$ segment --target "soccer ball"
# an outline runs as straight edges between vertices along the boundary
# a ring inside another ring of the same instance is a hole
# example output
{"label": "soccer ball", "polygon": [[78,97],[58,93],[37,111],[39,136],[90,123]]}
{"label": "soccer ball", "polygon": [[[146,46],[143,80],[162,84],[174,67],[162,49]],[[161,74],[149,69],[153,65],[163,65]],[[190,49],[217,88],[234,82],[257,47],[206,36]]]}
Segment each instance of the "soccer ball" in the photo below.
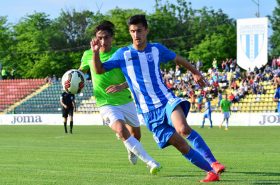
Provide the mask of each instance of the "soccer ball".
{"label": "soccer ball", "polygon": [[84,74],[80,71],[75,69],[71,69],[64,73],[64,75],[62,77],[62,81],[61,81],[64,92],[65,90],[68,93],[75,94],[80,93],[84,87],[85,79],[85,78]]}

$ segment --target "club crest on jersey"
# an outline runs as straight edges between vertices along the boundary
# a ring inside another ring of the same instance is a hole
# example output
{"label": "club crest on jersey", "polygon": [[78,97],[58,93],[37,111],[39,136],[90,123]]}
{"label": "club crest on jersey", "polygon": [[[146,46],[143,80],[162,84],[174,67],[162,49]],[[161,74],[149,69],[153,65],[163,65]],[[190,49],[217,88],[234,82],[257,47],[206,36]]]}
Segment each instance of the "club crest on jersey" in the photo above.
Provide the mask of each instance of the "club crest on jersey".
{"label": "club crest on jersey", "polygon": [[146,53],[146,57],[148,62],[152,62],[153,61],[153,57],[152,53]]}

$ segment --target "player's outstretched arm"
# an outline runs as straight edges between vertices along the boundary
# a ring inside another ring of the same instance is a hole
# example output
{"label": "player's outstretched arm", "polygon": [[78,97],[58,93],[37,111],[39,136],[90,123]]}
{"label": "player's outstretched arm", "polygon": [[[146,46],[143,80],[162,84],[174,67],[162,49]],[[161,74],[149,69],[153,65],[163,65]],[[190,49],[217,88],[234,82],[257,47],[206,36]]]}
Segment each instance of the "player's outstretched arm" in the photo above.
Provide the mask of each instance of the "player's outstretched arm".
{"label": "player's outstretched arm", "polygon": [[100,48],[100,41],[97,39],[93,39],[90,43],[92,51],[93,51],[93,65],[94,69],[97,74],[101,74],[106,72],[102,65],[101,61],[100,60],[99,52]]}
{"label": "player's outstretched arm", "polygon": [[106,93],[114,93],[119,92],[123,90],[128,88],[128,86],[127,82],[125,82],[120,84],[114,85],[110,85],[110,86],[106,88]]}
{"label": "player's outstretched arm", "polygon": [[202,87],[207,86],[208,84],[207,80],[202,76],[200,72],[185,59],[182,57],[178,55],[177,55],[175,59],[174,58],[175,63],[181,66],[185,66],[184,67],[192,72],[195,82],[198,84]]}

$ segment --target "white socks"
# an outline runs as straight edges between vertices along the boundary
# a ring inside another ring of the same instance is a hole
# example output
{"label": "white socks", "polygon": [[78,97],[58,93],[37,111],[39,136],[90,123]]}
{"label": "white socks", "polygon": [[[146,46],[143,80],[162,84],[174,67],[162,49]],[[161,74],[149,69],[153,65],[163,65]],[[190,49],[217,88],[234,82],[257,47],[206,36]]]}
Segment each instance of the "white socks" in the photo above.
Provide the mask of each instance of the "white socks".
{"label": "white socks", "polygon": [[132,136],[131,135],[128,139],[123,142],[127,149],[128,149],[132,152],[138,157],[145,163],[147,164],[148,162],[153,161],[155,160],[150,156],[148,154],[144,149],[141,144],[137,139]]}

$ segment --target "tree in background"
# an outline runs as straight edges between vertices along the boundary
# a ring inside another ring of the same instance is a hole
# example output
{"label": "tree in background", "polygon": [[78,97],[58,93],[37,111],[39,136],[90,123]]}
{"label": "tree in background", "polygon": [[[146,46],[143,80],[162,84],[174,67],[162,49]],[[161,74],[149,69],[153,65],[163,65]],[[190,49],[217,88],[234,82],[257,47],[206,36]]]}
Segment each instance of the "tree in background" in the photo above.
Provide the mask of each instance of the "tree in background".
{"label": "tree in background", "polygon": [[[8,24],[6,17],[0,17],[0,49],[1,63],[5,66],[15,69],[18,78],[43,78],[54,74],[59,77],[68,69],[79,67],[81,56],[84,50],[89,48],[89,42],[92,37],[93,28],[104,19],[112,21],[116,26],[115,45],[119,47],[132,43],[128,32],[127,21],[130,16],[136,14],[141,14],[146,13],[139,9],[127,9],[115,8],[104,14],[87,10],[78,12],[74,9],[70,10],[62,10],[58,18],[52,19],[44,13],[35,12],[22,18],[18,23],[12,26]],[[220,62],[224,58],[235,58],[236,54],[236,43],[235,22],[220,10],[216,11],[205,7],[199,10],[193,9],[188,1],[184,0],[178,0],[174,3],[165,2],[162,0],[156,0],[155,13],[146,14],[149,24],[150,33],[148,39],[152,42],[160,42],[177,53],[195,62],[199,60],[203,61],[205,67],[210,67],[214,57]],[[174,67],[171,63],[163,67],[169,68]]]}
{"label": "tree in background", "polygon": [[271,47],[271,55],[275,57],[279,57],[280,55],[280,0],[276,0],[277,4],[273,12],[272,18],[271,16],[270,19],[272,27],[273,33],[270,39]]}
{"label": "tree in background", "polygon": [[127,25],[127,21],[132,15],[139,14],[144,14],[144,12],[142,10],[138,9],[122,9],[117,7],[117,8],[114,9],[109,11],[105,15],[104,19],[109,20],[113,23],[114,23],[115,27],[114,45],[121,47],[127,45],[131,43],[131,38],[129,34]]}
{"label": "tree in background", "polygon": [[[14,45],[14,41],[12,33],[12,25],[7,23],[7,17],[0,16],[0,64],[8,71],[9,71],[15,68],[15,64],[12,60],[13,52],[11,47]],[[12,61],[10,62],[5,62],[7,61]]]}
{"label": "tree in background", "polygon": [[[218,59],[218,65],[220,65],[222,60],[226,58],[236,58],[236,30],[235,21],[227,16],[222,10],[215,11],[205,7],[199,10],[192,9],[191,4],[184,0],[177,0],[177,4],[164,3],[160,0],[156,0],[156,9],[155,13],[150,15],[149,17],[151,25],[150,35],[154,35],[156,36],[151,36],[153,40],[161,42],[178,53],[194,62],[201,61],[204,63],[203,68],[204,70],[212,65],[213,58]],[[167,66],[171,68],[175,66]]]}
{"label": "tree in background", "polygon": [[28,15],[20,20],[20,22],[14,26],[14,33],[15,45],[11,46],[13,54],[12,61],[15,65],[16,69],[18,75],[24,78],[38,78],[43,76],[48,69],[42,68],[42,62],[48,61],[49,59],[48,51],[50,50],[49,42],[53,32],[53,30],[51,30],[51,26],[52,22],[45,13],[35,13],[31,15]]}

